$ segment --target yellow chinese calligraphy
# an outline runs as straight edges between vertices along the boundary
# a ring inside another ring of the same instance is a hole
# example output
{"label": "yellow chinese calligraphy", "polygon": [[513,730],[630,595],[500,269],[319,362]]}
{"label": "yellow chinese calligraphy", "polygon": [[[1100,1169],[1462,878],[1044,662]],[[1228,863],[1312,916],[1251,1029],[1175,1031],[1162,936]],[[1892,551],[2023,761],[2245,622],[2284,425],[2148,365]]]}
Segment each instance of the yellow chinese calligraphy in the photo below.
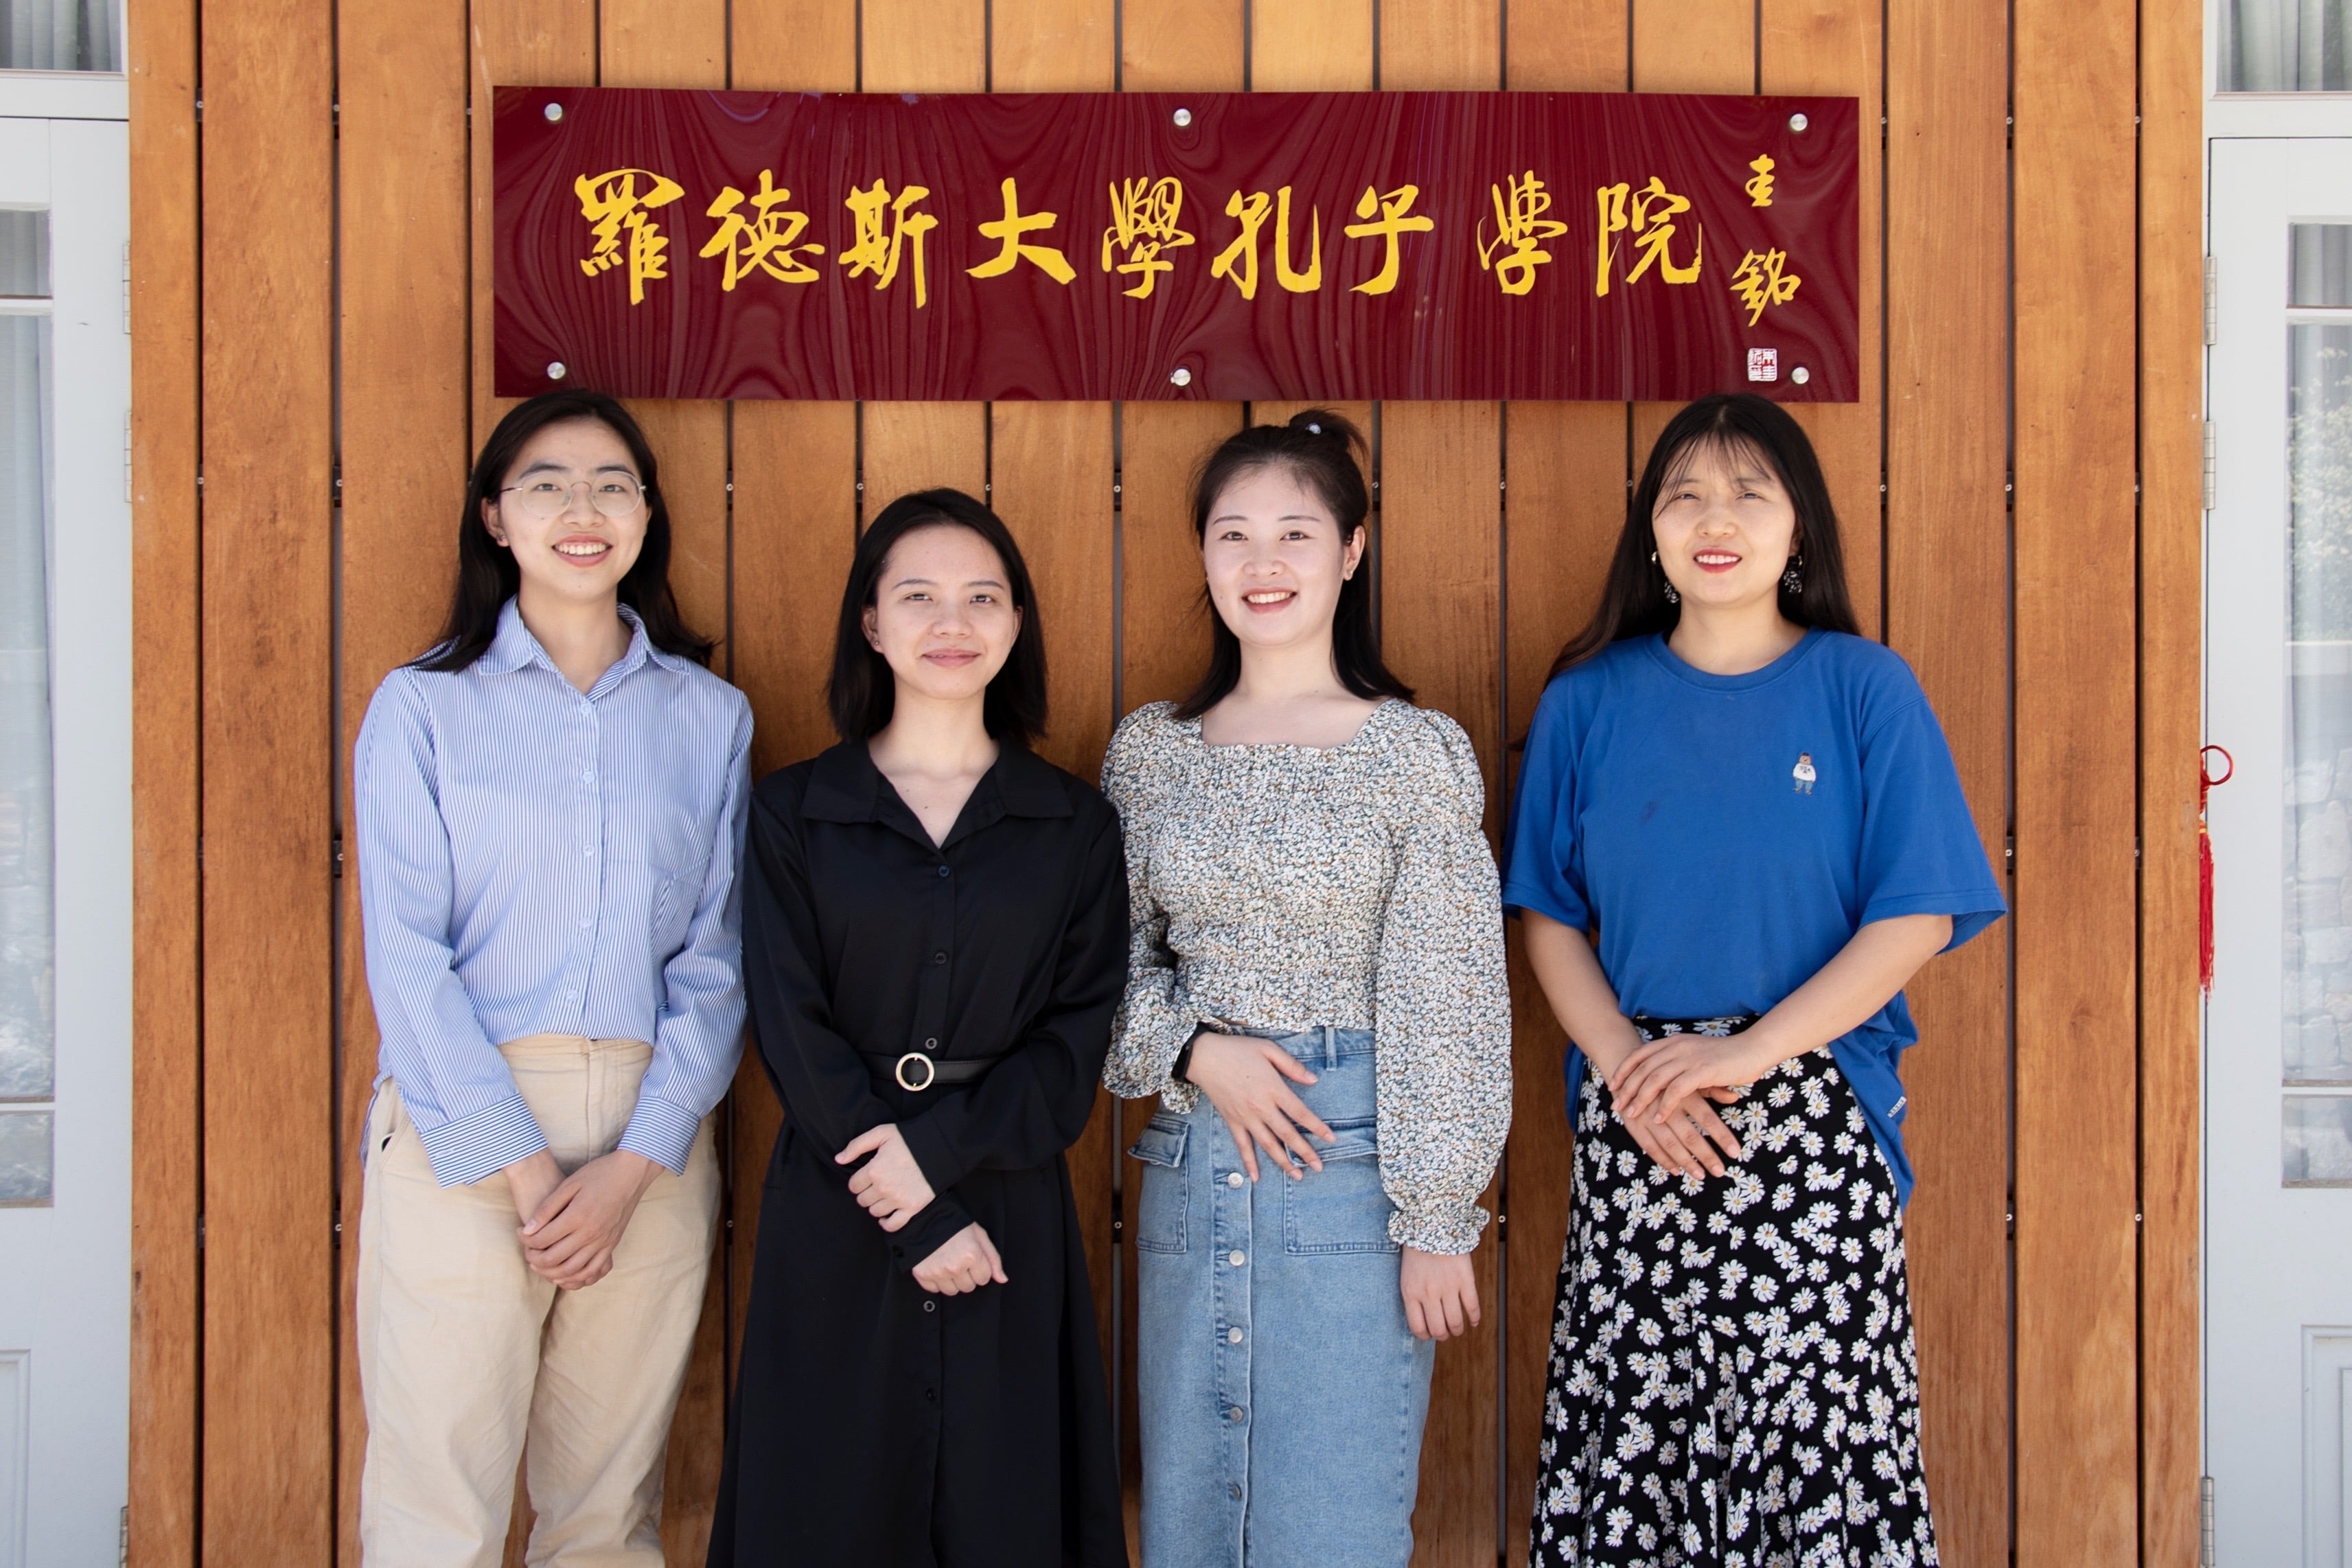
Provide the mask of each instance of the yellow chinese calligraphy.
{"label": "yellow chinese calligraphy", "polygon": [[1015,179],[1008,177],[1002,181],[1001,189],[1004,205],[1004,217],[978,225],[981,234],[1002,242],[1000,253],[991,260],[967,269],[971,277],[987,279],[1010,273],[1019,260],[1026,259],[1066,287],[1074,279],[1075,271],[1058,248],[1022,243],[1023,234],[1052,228],[1059,217],[1054,212],[1041,212],[1024,216],[1019,212]]}
{"label": "yellow chinese calligraphy", "polygon": [[1772,206],[1774,188],[1773,170],[1776,165],[1769,154],[1761,154],[1748,166],[1756,173],[1744,187],[1753,206],[1760,208]]}
{"label": "yellow chinese calligraphy", "polygon": [[739,209],[746,198],[743,192],[729,184],[708,209],[707,216],[722,219],[719,229],[698,253],[701,258],[725,255],[722,290],[733,291],[739,279],[757,268],[783,282],[803,284],[816,280],[819,272],[801,258],[825,254],[823,245],[797,243],[809,220],[806,214],[783,208],[792,192],[773,187],[772,170],[761,170],[758,192],[750,198],[753,216],[747,218]]}
{"label": "yellow chinese calligraphy", "polygon": [[928,305],[922,235],[938,226],[936,217],[925,213],[910,213],[908,209],[929,195],[929,188],[914,184],[904,186],[894,198],[878,177],[870,190],[852,186],[852,193],[843,203],[852,211],[856,225],[856,242],[836,258],[853,279],[870,271],[876,274],[876,290],[887,289],[898,274],[904,242],[911,241],[916,304],[919,310]]}
{"label": "yellow chinese calligraphy", "polygon": [[1406,216],[1419,194],[1418,187],[1408,184],[1383,195],[1369,184],[1354,208],[1358,217],[1366,221],[1347,226],[1343,233],[1354,238],[1385,237],[1386,246],[1382,268],[1374,277],[1353,287],[1352,291],[1383,295],[1395,288],[1399,272],[1401,235],[1406,232],[1429,232],[1434,229],[1433,219],[1426,216]]}
{"label": "yellow chinese calligraphy", "polygon": [[[1483,218],[1479,226],[1479,258],[1482,268],[1493,271],[1504,294],[1526,296],[1534,287],[1537,267],[1553,259],[1549,251],[1540,248],[1541,242],[1568,234],[1568,225],[1544,216],[1553,199],[1531,170],[1523,175],[1490,187],[1496,226],[1496,237],[1486,241]],[[1511,248],[1497,260],[1495,254],[1507,246]]]}
{"label": "yellow chinese calligraphy", "polygon": [[1624,279],[1630,287],[1655,263],[1663,279],[1671,284],[1688,284],[1698,279],[1703,260],[1703,226],[1695,233],[1690,262],[1686,267],[1675,266],[1669,248],[1675,234],[1675,218],[1691,208],[1688,198],[1668,192],[1655,174],[1641,189],[1632,191],[1624,182],[1597,189],[1600,217],[1595,296],[1608,295],[1616,247],[1613,236],[1631,230],[1642,257]]}
{"label": "yellow chinese calligraphy", "polygon": [[1318,290],[1321,283],[1319,208],[1310,208],[1310,259],[1304,272],[1292,268],[1289,232],[1291,186],[1284,185],[1271,201],[1265,193],[1233,193],[1224,209],[1226,216],[1240,219],[1243,231],[1212,261],[1212,278],[1228,277],[1245,300],[1254,300],[1257,286],[1257,239],[1270,205],[1276,213],[1275,263],[1277,281],[1284,289],[1296,294]]}
{"label": "yellow chinese calligraphy", "polygon": [[1792,298],[1802,280],[1796,274],[1783,272],[1786,257],[1781,250],[1771,249],[1762,253],[1748,252],[1734,275],[1730,289],[1749,310],[1749,326],[1756,326],[1767,307],[1781,304]]}
{"label": "yellow chinese calligraphy", "polygon": [[1160,258],[1161,250],[1192,246],[1195,237],[1179,227],[1183,195],[1181,184],[1173,177],[1163,177],[1152,183],[1138,177],[1109,186],[1114,224],[1104,231],[1100,268],[1107,272],[1114,270],[1114,249],[1124,249],[1129,258],[1115,268],[1122,274],[1141,274],[1139,283],[1122,291],[1129,298],[1149,299],[1159,273],[1172,271],[1174,263]]}
{"label": "yellow chinese calligraphy", "polygon": [[[579,262],[584,274],[592,278],[624,262],[623,231],[627,233],[625,257],[630,280],[630,303],[642,303],[646,281],[667,279],[665,253],[669,243],[647,214],[679,198],[685,193],[677,183],[646,169],[624,168],[574,180],[583,216],[592,224],[596,242],[590,255]],[[640,175],[652,182],[650,188],[640,195],[636,184]]]}

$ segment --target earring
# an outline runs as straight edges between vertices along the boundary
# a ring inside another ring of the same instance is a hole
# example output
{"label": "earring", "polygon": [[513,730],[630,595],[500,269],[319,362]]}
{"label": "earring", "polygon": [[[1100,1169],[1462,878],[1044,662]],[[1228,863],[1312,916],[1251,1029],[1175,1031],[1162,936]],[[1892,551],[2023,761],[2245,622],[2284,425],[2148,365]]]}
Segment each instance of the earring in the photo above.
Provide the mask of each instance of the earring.
{"label": "earring", "polygon": [[[1677,605],[1679,601],[1679,595],[1669,579],[1664,584],[1664,595],[1668,605]],[[1654,550],[1649,559],[1655,565],[1659,561],[1658,553]]]}
{"label": "earring", "polygon": [[1800,552],[1791,558],[1781,580],[1783,591],[1792,595],[1801,595],[1803,584],[1801,570],[1803,559]]}

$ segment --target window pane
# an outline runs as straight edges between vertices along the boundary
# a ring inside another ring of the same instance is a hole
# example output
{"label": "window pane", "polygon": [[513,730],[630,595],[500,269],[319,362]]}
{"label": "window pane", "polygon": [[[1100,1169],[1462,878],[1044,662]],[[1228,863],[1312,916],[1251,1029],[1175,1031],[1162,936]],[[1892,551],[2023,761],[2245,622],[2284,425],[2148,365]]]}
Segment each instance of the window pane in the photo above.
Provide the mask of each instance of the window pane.
{"label": "window pane", "polygon": [[53,1096],[55,1082],[52,791],[46,584],[47,569],[45,449],[47,318],[0,316],[0,1100],[45,1100]]}
{"label": "window pane", "polygon": [[2347,32],[2352,32],[2352,0],[2226,0],[2221,83],[2224,91],[2347,91]]}
{"label": "window pane", "polygon": [[39,298],[51,294],[48,269],[48,213],[45,210],[0,209],[0,297]]}
{"label": "window pane", "polygon": [[0,1111],[0,1207],[47,1205],[52,1202],[54,1183],[53,1114],[47,1110],[27,1111]]}
{"label": "window pane", "polygon": [[121,69],[115,0],[5,0],[5,24],[0,30],[0,68],[23,69],[117,71]]}
{"label": "window pane", "polygon": [[2290,307],[2318,308],[2352,307],[2352,224],[2298,224],[2290,226],[2291,268],[2289,300]]}

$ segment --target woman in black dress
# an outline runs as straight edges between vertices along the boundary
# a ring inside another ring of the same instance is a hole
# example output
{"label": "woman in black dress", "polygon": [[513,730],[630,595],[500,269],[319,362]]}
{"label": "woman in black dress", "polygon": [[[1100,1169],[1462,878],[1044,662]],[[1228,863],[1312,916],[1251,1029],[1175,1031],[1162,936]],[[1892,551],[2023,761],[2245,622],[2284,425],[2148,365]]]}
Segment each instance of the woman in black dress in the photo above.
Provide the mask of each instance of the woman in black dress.
{"label": "woman in black dress", "polygon": [[862,536],[844,596],[829,700],[842,744],[763,780],[752,804],[745,900],[745,967],[755,1039],[786,1110],[762,1195],[752,1292],[709,1558],[713,1566],[1100,1568],[1127,1562],[1103,1371],[1065,1151],[1086,1129],[1126,975],[1128,905],[1118,821],[1098,793],[1027,750],[1045,718],[1045,657],[1031,583],[1011,536],[991,510],[961,492],[936,489],[893,501]]}

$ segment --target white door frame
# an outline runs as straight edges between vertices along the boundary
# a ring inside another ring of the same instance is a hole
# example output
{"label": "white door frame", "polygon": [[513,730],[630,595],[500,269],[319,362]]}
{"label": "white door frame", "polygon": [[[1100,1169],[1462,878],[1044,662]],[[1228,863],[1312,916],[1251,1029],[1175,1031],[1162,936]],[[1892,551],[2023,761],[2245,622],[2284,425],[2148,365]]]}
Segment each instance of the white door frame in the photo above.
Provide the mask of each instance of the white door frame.
{"label": "white door frame", "polygon": [[125,78],[94,73],[0,72],[0,206],[48,208],[51,248],[48,585],[54,795],[57,1070],[52,1205],[0,1210],[0,1568],[114,1563],[120,1549],[128,1479],[131,1173],[131,530],[126,471],[130,372],[126,276],[129,161]]}
{"label": "white door frame", "polygon": [[2235,138],[2210,142],[2209,228],[2217,286],[2208,384],[2215,467],[2207,558],[2206,715],[2209,738],[2234,754],[2236,775],[2211,796],[2209,816],[2216,858],[2216,985],[2207,1019],[2204,1095],[2205,1454],[2214,1486],[2215,1560],[2223,1565],[2346,1563],[2346,1512],[2352,1508],[2344,1427],[2352,1418],[2352,1249],[2325,1240],[2352,1233],[2352,1188],[2284,1186],[2282,1173],[2287,848],[2287,465],[2288,224],[2297,221],[2352,222],[2352,140]]}

